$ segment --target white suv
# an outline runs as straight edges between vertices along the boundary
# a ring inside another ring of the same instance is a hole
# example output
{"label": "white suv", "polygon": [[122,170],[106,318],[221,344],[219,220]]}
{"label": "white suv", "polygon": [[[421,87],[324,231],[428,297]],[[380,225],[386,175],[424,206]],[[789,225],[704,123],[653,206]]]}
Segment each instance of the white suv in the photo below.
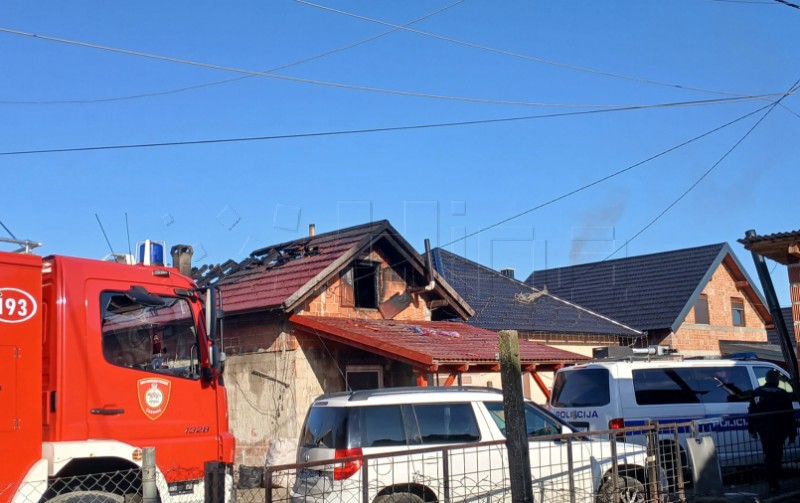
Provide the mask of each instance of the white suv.
{"label": "white suv", "polygon": [[[330,394],[317,398],[311,406],[302,429],[298,450],[298,463],[340,460],[335,462],[310,465],[299,471],[292,492],[293,503],[420,503],[424,501],[511,501],[502,391],[485,388],[451,387],[420,387],[416,388],[391,388]],[[583,436],[557,437],[574,432],[569,425],[535,404],[526,401],[525,406],[534,497],[535,501],[570,501],[573,493],[577,502],[615,502],[615,487],[620,487],[622,502],[646,502],[646,452],[642,446],[591,439]],[[616,448],[617,479],[614,485],[612,447]]]}

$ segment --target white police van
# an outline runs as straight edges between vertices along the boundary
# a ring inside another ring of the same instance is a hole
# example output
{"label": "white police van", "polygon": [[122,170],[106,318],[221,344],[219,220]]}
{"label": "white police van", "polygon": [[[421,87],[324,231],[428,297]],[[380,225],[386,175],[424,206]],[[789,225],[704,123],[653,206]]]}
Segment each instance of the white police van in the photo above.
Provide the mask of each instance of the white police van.
{"label": "white police van", "polygon": [[[764,384],[767,372],[772,369],[779,370],[781,377],[780,387],[791,392],[790,379],[784,371],[772,363],[754,360],[715,359],[711,360],[664,360],[595,362],[560,369],[556,374],[548,407],[555,415],[581,429],[589,431],[607,430],[644,425],[646,421],[653,420],[663,424],[696,421],[699,436],[710,436],[714,439],[720,464],[723,468],[762,462],[761,444],[749,436],[747,414],[750,395],[754,389]],[[664,434],[662,452],[669,452],[674,445],[674,436]],[[787,452],[787,460],[800,457],[797,448]],[[685,439],[689,432],[687,428],[682,431],[682,452]],[[628,434],[627,441],[645,441]],[[795,410],[800,407],[795,401]]]}

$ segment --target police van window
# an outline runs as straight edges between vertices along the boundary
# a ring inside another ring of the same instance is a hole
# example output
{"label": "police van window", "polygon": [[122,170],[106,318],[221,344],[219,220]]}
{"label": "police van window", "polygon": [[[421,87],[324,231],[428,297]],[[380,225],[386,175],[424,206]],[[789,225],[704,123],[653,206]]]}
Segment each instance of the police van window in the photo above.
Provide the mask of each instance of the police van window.
{"label": "police van window", "polygon": [[650,405],[739,402],[748,401],[752,388],[747,371],[744,367],[687,367],[683,368],[661,368],[634,370],[632,374],[636,401],[640,405]]}
{"label": "police van window", "polygon": [[610,402],[609,381],[609,374],[607,369],[586,369],[558,373],[555,380],[550,404],[557,407],[581,407],[606,405]]}
{"label": "police van window", "polygon": [[199,379],[199,364],[197,336],[191,309],[187,300],[175,297],[161,297],[165,305],[147,306],[135,302],[123,292],[103,292],[101,296],[102,316],[102,347],[105,360],[116,366],[192,379]]}
{"label": "police van window", "polygon": [[[760,386],[764,385],[766,381],[766,375],[769,370],[773,370],[773,367],[761,366],[752,367],[757,380],[757,385]],[[779,387],[790,393],[794,392],[789,379],[783,372],[780,372],[780,376]]]}

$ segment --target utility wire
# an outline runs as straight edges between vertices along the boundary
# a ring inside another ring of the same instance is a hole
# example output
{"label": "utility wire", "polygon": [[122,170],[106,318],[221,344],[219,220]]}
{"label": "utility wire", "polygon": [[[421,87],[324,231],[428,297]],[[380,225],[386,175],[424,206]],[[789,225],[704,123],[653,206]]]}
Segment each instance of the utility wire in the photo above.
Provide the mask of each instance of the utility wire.
{"label": "utility wire", "polygon": [[[590,264],[580,276],[584,277],[590,272],[604,263],[626,247],[651,227],[690,193],[724,161],[735,149],[739,147],[764,120],[780,103],[784,98],[792,93],[796,90],[800,80],[798,80],[783,96],[774,102],[758,109],[747,115],[753,115],[764,110],[764,114],[713,164],[683,192],[660,212],[649,222],[631,237],[600,261]],[[577,277],[573,277],[570,283],[561,291],[569,291],[578,279]]]}
{"label": "utility wire", "polygon": [[[443,248],[467,239],[491,229],[502,225],[574,195],[634,169],[644,164],[692,143],[741,121],[766,109],[775,106],[775,103],[766,105],[715,128],[667,149],[634,164],[619,170],[540,204],[458,238],[441,246]],[[613,252],[615,253],[619,252],[619,249]]]}
{"label": "utility wire", "polygon": [[[260,75],[244,75],[242,76],[209,82],[162,91],[125,96],[82,100],[50,100],[24,101],[0,100],[0,104],[25,105],[81,104],[100,103],[130,100],[175,94],[187,91],[231,83],[259,76]],[[271,73],[297,66],[360,46],[386,36],[399,30],[401,28],[393,28],[384,32],[365,39],[292,62],[264,70],[263,73]],[[403,25],[404,27],[412,25],[439,14],[466,1],[458,0],[453,3],[436,10]]]}
{"label": "utility wire", "polygon": [[[578,111],[514,117],[411,125],[304,133],[260,136],[161,142],[75,147],[53,148],[10,151],[0,151],[0,156],[29,155],[51,153],[83,152],[96,151],[195,145],[259,141],[281,140],[362,134],[453,127],[489,124],[510,122],[618,112],[704,105],[745,101],[745,98],[721,98],[708,100],[635,106],[609,109]],[[753,100],[762,100],[764,96],[757,96],[748,99]]]}
{"label": "utility wire", "polygon": [[420,35],[464,46],[504,55],[576,71],[647,84],[713,94],[736,96],[741,96],[741,94],[732,92],[715,90],[642,78],[585,67],[567,64],[556,61],[538,57],[526,55],[440,35],[386,22],[303,0],[294,0],[297,2],[309,6],[366,21],[392,27]]}
{"label": "utility wire", "polygon": [[[300,78],[258,71],[249,70],[165,56],[122,49],[78,41],[34,34],[0,27],[0,32],[66,44],[84,47],[122,54],[211,69],[288,81],[352,90],[402,96],[462,102],[501,105],[536,107],[574,108],[626,108],[630,105],[576,104],[565,104],[541,103],[462,97],[361,86],[334,82]],[[754,96],[733,95],[732,99],[754,100]],[[761,100],[766,96],[775,96],[772,94],[760,96]]]}
{"label": "utility wire", "polygon": [[784,95],[773,103],[756,111],[757,112],[766,109],[764,113],[752,127],[710,167],[670,204],[641,229],[605,258],[601,262],[608,260],[642,234],[689,194],[693,190],[725,160],[750,135],[783,100],[797,89],[800,82],[798,79],[787,91]]}
{"label": "utility wire", "polygon": [[800,5],[786,1],[787,0],[774,0],[777,2],[787,6],[790,7],[797,9],[800,9]]}

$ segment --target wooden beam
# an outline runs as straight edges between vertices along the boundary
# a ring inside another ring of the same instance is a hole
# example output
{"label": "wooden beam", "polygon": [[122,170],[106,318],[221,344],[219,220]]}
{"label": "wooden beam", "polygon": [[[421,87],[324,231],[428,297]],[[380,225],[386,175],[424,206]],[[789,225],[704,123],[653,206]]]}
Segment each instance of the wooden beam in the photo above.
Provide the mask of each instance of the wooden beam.
{"label": "wooden beam", "polygon": [[749,286],[749,282],[745,280],[741,280],[739,281],[735,281],[735,286],[738,288],[744,288]]}
{"label": "wooden beam", "polygon": [[546,385],[536,371],[531,371],[530,374],[548,401],[549,401],[551,395],[549,390]]}
{"label": "wooden beam", "polygon": [[457,368],[458,372],[463,373],[468,371],[470,367],[470,364],[466,364],[462,365]]}
{"label": "wooden beam", "polygon": [[444,386],[452,386],[456,380],[459,374],[458,372],[452,372],[445,381]]}
{"label": "wooden beam", "polygon": [[787,249],[788,254],[797,258],[800,258],[800,244],[796,243],[792,243],[794,244],[789,245]]}
{"label": "wooden beam", "polygon": [[421,373],[417,373],[416,382],[416,386],[421,387],[427,387],[428,385],[427,379],[425,375]]}

